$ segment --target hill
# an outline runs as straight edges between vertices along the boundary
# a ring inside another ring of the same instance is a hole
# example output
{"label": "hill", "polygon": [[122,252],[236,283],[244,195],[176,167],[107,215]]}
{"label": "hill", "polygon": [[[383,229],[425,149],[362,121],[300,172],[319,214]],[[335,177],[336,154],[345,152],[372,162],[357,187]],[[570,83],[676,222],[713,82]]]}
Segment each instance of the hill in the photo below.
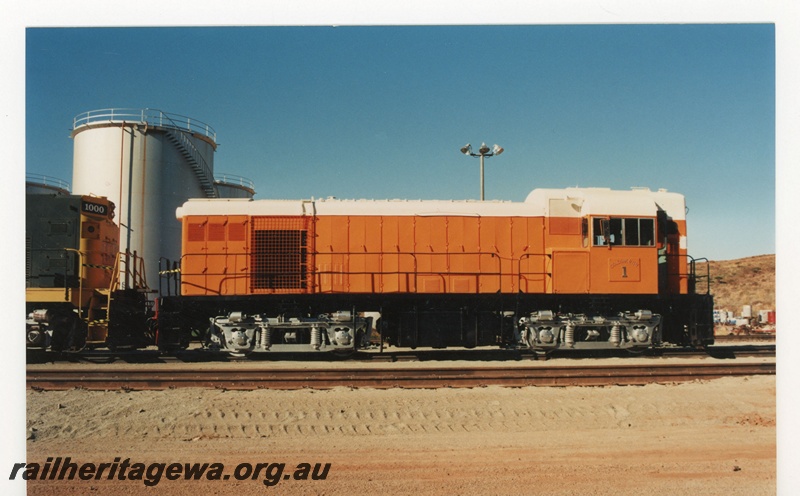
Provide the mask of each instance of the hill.
{"label": "hill", "polygon": [[[710,261],[710,268],[711,292],[714,296],[715,302],[715,308],[726,309],[740,315],[743,305],[751,305],[754,313],[760,310],[776,310],[775,269],[775,254],[757,256],[725,261]],[[697,263],[697,275],[705,274],[706,268],[706,263]],[[698,283],[698,290],[705,287]]]}

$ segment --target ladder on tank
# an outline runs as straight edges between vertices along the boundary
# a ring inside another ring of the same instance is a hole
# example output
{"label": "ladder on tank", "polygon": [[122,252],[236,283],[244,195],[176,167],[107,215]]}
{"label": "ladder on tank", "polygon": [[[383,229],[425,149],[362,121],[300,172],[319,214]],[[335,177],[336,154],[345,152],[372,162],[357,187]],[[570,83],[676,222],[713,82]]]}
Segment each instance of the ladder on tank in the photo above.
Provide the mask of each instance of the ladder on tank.
{"label": "ladder on tank", "polygon": [[181,154],[191,166],[200,182],[202,188],[208,198],[215,198],[218,196],[213,182],[213,175],[210,168],[200,152],[193,144],[190,137],[184,132],[167,129],[166,134],[167,138],[173,143]]}

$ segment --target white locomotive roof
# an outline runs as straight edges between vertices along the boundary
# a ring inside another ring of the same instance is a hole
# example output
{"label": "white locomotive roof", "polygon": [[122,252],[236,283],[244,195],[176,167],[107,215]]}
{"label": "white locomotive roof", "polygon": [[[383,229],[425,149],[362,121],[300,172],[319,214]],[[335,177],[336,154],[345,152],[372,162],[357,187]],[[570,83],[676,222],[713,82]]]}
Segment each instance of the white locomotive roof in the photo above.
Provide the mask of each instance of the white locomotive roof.
{"label": "white locomotive roof", "polygon": [[522,202],[507,202],[491,201],[487,202],[471,201],[415,200],[344,200],[336,199],[290,200],[210,199],[191,199],[178,209],[176,214],[179,219],[187,215],[285,215],[290,216],[313,215],[387,216],[391,215],[420,216],[540,216],[544,214],[542,210]]}
{"label": "white locomotive roof", "polygon": [[557,216],[578,217],[596,215],[655,216],[658,209],[665,210],[675,220],[685,220],[685,203],[682,195],[661,190],[654,192],[644,188],[623,191],[604,188],[568,188],[564,189],[534,189],[523,202],[460,200],[343,200],[334,198],[303,200],[203,199],[190,199],[175,211],[178,219],[191,215],[244,215],[265,216],[284,215],[288,216],[317,215],[382,216],[394,215],[417,216],[462,216],[483,217],[506,216]]}
{"label": "white locomotive roof", "polygon": [[648,188],[633,188],[629,190],[612,190],[608,188],[567,188],[563,189],[533,189],[524,202],[540,205],[551,216],[582,217],[588,215],[654,216],[657,210],[664,210],[674,220],[685,220],[685,197],[678,193],[672,193],[665,190],[652,191]]}

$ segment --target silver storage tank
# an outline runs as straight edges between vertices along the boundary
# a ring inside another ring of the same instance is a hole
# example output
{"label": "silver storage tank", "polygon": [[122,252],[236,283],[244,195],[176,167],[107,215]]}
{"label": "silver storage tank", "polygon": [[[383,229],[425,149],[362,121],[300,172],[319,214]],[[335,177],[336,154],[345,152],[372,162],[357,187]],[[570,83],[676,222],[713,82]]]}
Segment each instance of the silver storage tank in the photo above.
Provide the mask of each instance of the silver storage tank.
{"label": "silver storage tank", "polygon": [[36,174],[26,173],[26,194],[46,194],[60,196],[65,196],[70,194],[70,184],[60,179],[44,175]]}
{"label": "silver storage tank", "polygon": [[217,147],[215,131],[205,123],[188,117],[152,109],[102,109],[83,113],[75,117],[71,136],[74,141],[73,174],[73,193],[78,194],[90,194],[109,197],[116,205],[116,222],[120,223],[120,251],[136,251],[145,261],[146,276],[151,287],[157,287],[159,257],[177,261],[180,256],[181,226],[175,215],[176,208],[190,198],[212,198],[217,196],[213,176],[214,153]]}
{"label": "silver storage tank", "polygon": [[254,183],[250,179],[237,175],[225,173],[217,173],[215,176],[215,185],[217,192],[219,198],[246,198],[253,199],[255,194]]}

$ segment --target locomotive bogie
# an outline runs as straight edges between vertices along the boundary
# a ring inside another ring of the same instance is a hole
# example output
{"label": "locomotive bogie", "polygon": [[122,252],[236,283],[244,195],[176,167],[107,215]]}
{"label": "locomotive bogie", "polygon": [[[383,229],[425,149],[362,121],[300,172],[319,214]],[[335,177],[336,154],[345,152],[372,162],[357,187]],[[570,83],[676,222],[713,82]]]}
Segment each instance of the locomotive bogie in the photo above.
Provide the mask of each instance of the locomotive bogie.
{"label": "locomotive bogie", "polygon": [[361,345],[371,329],[371,319],[351,315],[350,311],[338,311],[331,314],[324,314],[314,318],[282,317],[268,317],[263,314],[250,316],[236,310],[226,315],[212,318],[208,338],[208,347],[221,349],[237,354],[246,354],[252,352],[353,352]]}
{"label": "locomotive bogie", "polygon": [[650,310],[639,310],[635,312],[625,312],[610,316],[577,314],[556,314],[548,310],[532,312],[530,316],[521,318],[519,322],[520,328],[521,343],[535,351],[539,350],[548,351],[561,348],[572,349],[627,349],[646,348],[661,344],[661,315],[654,315]]}
{"label": "locomotive bogie", "polygon": [[26,345],[30,348],[48,348],[52,335],[52,330],[48,329],[46,316],[47,310],[43,309],[37,309],[27,315],[26,324]]}

